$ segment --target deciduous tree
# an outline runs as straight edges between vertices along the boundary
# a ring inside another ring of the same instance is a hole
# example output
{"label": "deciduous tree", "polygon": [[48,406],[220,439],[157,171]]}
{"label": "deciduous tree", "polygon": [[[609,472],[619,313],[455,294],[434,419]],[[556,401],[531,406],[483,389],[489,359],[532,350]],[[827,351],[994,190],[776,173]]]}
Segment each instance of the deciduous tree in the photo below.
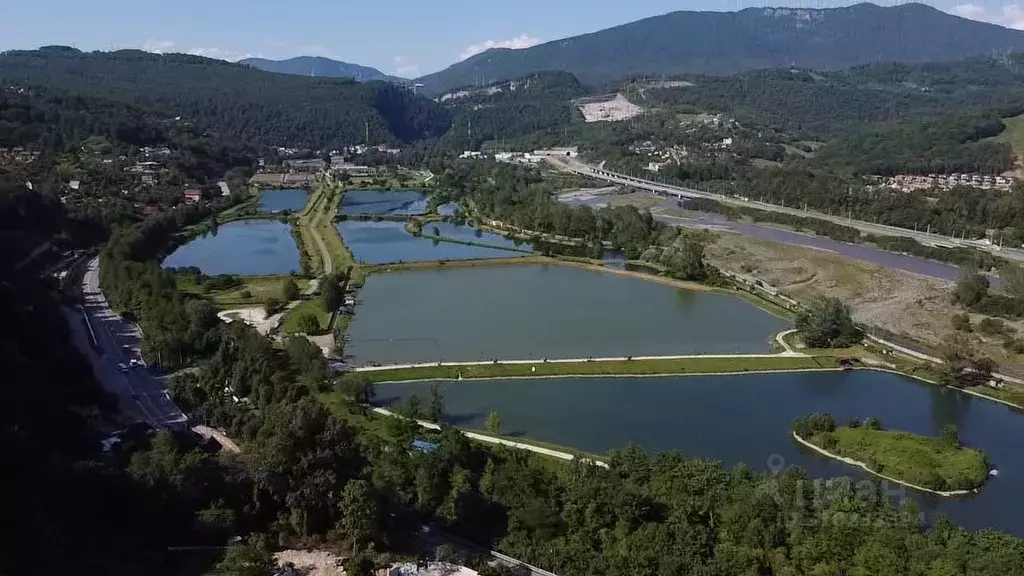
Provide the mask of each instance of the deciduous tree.
{"label": "deciduous tree", "polygon": [[809,310],[802,312],[797,316],[795,324],[807,346],[813,348],[840,348],[857,344],[863,337],[862,332],[857,328],[852,319],[849,307],[837,298],[831,297],[826,297],[817,300],[812,304]]}
{"label": "deciduous tree", "polygon": [[294,279],[289,277],[282,283],[281,292],[281,297],[283,301],[288,302],[296,300],[300,297],[300,291],[298,286]]}
{"label": "deciduous tree", "polygon": [[486,429],[493,435],[497,435],[500,433],[502,422],[501,418],[497,410],[493,409],[489,413],[486,420]]}

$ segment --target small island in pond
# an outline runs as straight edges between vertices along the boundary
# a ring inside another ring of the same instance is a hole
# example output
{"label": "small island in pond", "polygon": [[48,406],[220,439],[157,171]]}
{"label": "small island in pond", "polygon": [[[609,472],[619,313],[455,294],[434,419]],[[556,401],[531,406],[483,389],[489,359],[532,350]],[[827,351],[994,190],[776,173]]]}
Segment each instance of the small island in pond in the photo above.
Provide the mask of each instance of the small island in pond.
{"label": "small island in pond", "polygon": [[951,425],[946,427],[938,439],[894,430],[885,430],[877,419],[870,418],[862,422],[853,419],[845,426],[837,427],[829,414],[812,414],[805,418],[795,419],[793,426],[793,438],[819,452],[840,461],[859,466],[876,475],[913,488],[946,496],[966,494],[976,491],[985,483],[989,475],[988,458],[983,452],[965,447],[961,444],[957,428]]}

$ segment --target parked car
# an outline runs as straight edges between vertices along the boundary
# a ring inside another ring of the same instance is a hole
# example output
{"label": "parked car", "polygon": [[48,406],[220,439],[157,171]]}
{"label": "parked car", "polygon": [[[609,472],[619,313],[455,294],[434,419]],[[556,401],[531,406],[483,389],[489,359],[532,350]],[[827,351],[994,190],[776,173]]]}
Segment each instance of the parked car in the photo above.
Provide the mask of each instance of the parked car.
{"label": "parked car", "polygon": [[118,369],[122,372],[126,372],[128,368],[124,363],[120,363],[120,361],[117,366],[118,366]]}

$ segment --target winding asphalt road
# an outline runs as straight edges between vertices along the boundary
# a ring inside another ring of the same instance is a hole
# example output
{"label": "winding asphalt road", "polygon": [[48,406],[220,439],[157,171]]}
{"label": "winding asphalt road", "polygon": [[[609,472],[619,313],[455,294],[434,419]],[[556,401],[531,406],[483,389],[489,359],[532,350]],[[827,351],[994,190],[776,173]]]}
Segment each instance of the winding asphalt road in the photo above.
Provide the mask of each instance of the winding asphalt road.
{"label": "winding asphalt road", "polygon": [[154,375],[146,366],[120,368],[119,363],[129,367],[131,357],[138,357],[142,336],[140,327],[117,315],[110,307],[99,287],[99,258],[93,258],[89,263],[82,282],[83,311],[87,316],[98,347],[88,355],[93,364],[96,376],[104,387],[118,396],[121,405],[128,412],[156,428],[172,428],[184,426],[187,419],[168,394],[164,379]]}

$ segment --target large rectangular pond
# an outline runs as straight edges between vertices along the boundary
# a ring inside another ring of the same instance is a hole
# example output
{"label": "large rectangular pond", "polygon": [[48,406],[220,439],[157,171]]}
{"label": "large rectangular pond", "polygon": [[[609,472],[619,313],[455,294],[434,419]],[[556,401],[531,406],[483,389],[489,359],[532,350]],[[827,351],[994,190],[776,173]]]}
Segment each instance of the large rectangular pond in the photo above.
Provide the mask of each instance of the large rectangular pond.
{"label": "large rectangular pond", "polygon": [[273,213],[286,212],[301,212],[305,207],[310,194],[307,191],[298,189],[272,189],[262,191],[259,200],[259,208],[261,212]]}
{"label": "large rectangular pond", "polygon": [[[367,221],[348,220],[337,223],[337,228],[345,244],[352,252],[357,261],[372,264],[444,260],[463,260],[493,258],[510,258],[526,256],[526,253],[487,247],[440,241],[423,236],[414,236],[405,229],[406,222],[384,221]],[[432,225],[427,225],[428,235]]]}
{"label": "large rectangular pond", "polygon": [[421,215],[425,213],[428,201],[428,196],[426,192],[405,190],[399,191],[375,190],[349,190],[344,193],[339,209],[341,214],[348,215]]}
{"label": "large rectangular pond", "polygon": [[290,274],[299,270],[299,251],[288,224],[271,220],[234,221],[220,226],[215,231],[193,239],[175,250],[162,264],[166,268],[195,266],[207,275],[228,274],[250,276]]}
{"label": "large rectangular pond", "polygon": [[[999,472],[978,494],[967,498],[944,498],[889,484],[887,491],[916,499],[930,522],[940,513],[948,514],[955,522],[971,529],[990,527],[1024,536],[1024,456],[1018,439],[1024,438],[1024,416],[996,403],[889,373],[859,371],[847,372],[641,378],[588,378],[443,382],[446,419],[455,425],[483,429],[488,412],[495,408],[501,415],[503,433],[564,445],[599,454],[635,442],[652,452],[678,449],[688,455],[719,460],[728,466],[743,462],[755,470],[770,471],[793,465],[802,466],[811,478],[847,476],[862,479],[866,472],[824,457],[794,442],[790,435],[792,419],[814,412],[830,412],[839,424],[850,418],[879,417],[885,427],[938,437],[945,424],[956,424],[966,445],[983,449]],[[378,384],[378,402],[392,405],[413,394],[428,398],[430,383]]]}
{"label": "large rectangular pond", "polygon": [[371,361],[383,364],[439,361],[475,361],[495,359],[572,358],[709,353],[768,353],[773,335],[790,327],[787,321],[763,311],[743,299],[725,295],[688,291],[628,276],[558,265],[530,265],[401,272],[371,275],[358,295],[355,315],[349,327],[346,351],[358,364]]}

